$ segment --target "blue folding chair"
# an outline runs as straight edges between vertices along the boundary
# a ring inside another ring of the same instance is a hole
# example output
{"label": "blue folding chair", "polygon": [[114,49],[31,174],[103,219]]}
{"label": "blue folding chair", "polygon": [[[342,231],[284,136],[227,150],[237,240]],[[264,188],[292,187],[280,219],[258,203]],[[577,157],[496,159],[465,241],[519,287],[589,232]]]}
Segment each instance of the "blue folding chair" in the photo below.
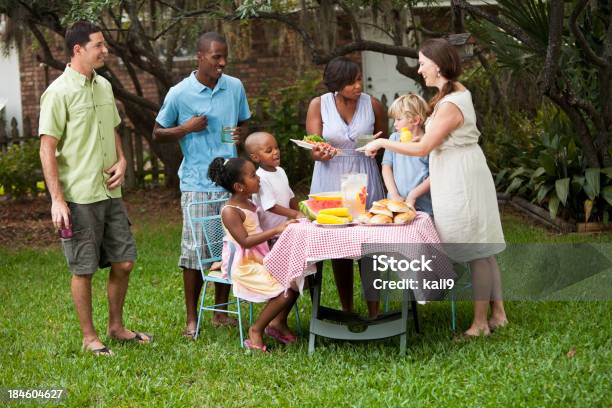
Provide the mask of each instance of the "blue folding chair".
{"label": "blue folding chair", "polygon": [[[230,254],[228,262],[227,278],[223,278],[220,273],[216,274],[203,267],[216,261],[220,262],[222,258],[223,241],[224,233],[220,212],[227,199],[223,198],[212,200],[192,203],[188,205],[187,212],[193,240],[194,240],[198,263],[203,279],[203,288],[198,315],[195,338],[197,339],[201,325],[202,312],[207,311],[218,312],[237,315],[240,335],[240,346],[244,346],[244,335],[242,321],[241,302],[246,302],[237,297],[233,301],[205,306],[205,300],[208,282],[220,283],[230,285],[232,284],[231,269],[236,250],[235,244],[228,242],[230,249]],[[204,205],[209,207],[215,215],[199,216],[195,213],[197,208]],[[301,333],[298,307],[296,302],[295,308],[296,314],[296,323],[298,327],[298,333]],[[251,326],[253,319],[253,305],[248,301],[249,307],[249,323]],[[236,305],[236,310],[231,310],[230,305]],[[198,240],[198,231],[203,235]],[[221,307],[227,305],[227,309]]]}

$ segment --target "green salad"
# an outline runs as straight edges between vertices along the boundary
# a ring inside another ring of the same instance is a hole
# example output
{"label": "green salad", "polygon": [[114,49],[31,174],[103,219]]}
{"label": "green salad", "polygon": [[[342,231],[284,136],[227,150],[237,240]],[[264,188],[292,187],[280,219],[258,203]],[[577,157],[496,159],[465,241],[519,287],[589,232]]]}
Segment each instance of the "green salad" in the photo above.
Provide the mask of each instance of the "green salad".
{"label": "green salad", "polygon": [[310,143],[319,142],[325,142],[325,139],[318,135],[314,134],[312,135],[308,135],[304,136],[303,140],[306,142],[312,142]]}

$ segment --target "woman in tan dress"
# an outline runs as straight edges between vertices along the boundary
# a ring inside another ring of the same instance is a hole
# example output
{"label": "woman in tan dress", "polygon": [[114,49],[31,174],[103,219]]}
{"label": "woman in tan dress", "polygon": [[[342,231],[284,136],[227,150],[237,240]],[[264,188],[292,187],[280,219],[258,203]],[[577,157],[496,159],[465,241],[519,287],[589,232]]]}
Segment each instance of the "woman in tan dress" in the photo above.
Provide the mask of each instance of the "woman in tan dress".
{"label": "woman in tan dress", "polygon": [[[502,299],[500,271],[494,255],[504,250],[505,244],[493,180],[484,155],[477,143],[480,133],[476,126],[476,116],[470,92],[457,80],[461,72],[461,60],[453,46],[443,39],[432,39],[424,42],[419,52],[419,73],[423,76],[426,86],[438,88],[438,93],[430,102],[431,113],[425,127],[426,132],[419,142],[402,143],[378,138],[361,149],[370,157],[381,148],[412,156],[430,155],[431,194],[435,225],[450,257],[457,262],[469,262],[472,275],[474,298],[474,317],[471,327],[463,334],[467,336],[489,335],[491,331],[508,323]],[[491,306],[491,316],[487,320],[489,305]]]}

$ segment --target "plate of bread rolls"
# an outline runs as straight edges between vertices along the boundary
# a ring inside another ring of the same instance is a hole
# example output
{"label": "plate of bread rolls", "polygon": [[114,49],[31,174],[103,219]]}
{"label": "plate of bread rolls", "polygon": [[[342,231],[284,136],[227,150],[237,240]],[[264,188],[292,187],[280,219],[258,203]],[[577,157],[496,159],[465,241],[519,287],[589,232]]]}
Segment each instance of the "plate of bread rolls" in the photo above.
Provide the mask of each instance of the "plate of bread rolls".
{"label": "plate of bread rolls", "polygon": [[383,199],[374,202],[369,210],[358,218],[357,221],[359,225],[370,226],[392,226],[405,225],[411,223],[416,216],[416,211],[413,206],[405,202],[387,199]]}

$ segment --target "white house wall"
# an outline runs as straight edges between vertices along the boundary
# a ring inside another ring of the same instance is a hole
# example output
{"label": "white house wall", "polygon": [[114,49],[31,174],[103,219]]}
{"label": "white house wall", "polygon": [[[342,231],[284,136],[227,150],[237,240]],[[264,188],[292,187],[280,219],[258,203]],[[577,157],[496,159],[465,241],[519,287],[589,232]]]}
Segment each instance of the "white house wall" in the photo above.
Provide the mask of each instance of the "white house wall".
{"label": "white house wall", "polygon": [[8,56],[0,53],[0,105],[6,105],[4,115],[8,124],[13,117],[17,118],[20,134],[22,130],[22,113],[21,88],[19,66],[19,59],[17,51],[12,47]]}

